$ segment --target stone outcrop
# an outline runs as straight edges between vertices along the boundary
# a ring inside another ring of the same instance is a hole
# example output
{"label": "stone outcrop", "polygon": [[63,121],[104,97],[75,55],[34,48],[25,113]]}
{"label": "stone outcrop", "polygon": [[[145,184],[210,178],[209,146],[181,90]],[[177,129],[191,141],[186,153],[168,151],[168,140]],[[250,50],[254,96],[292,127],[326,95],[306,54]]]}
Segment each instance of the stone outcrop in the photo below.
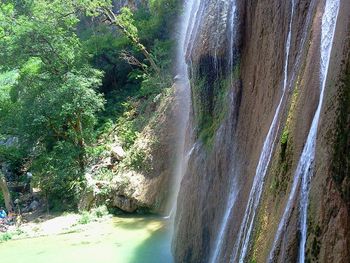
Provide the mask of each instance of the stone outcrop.
{"label": "stone outcrop", "polygon": [[125,157],[126,154],[122,147],[119,145],[112,145],[111,150],[111,157],[115,163],[115,161],[122,161]]}
{"label": "stone outcrop", "polygon": [[[158,96],[150,110],[155,111],[155,113],[136,140],[133,146],[126,153],[116,139],[109,148],[107,156],[103,158],[96,164],[91,167],[90,172],[86,174],[87,182],[87,186],[79,205],[79,210],[85,210],[95,206],[101,205],[106,202],[110,208],[117,208],[128,213],[145,211],[162,214],[167,212],[167,203],[170,193],[175,160],[175,146],[178,140],[177,127],[179,124],[178,112],[181,108],[181,102],[175,98],[174,94],[176,87],[174,86],[165,93]],[[113,176],[112,181],[102,181],[97,178],[101,169],[107,169]]]}

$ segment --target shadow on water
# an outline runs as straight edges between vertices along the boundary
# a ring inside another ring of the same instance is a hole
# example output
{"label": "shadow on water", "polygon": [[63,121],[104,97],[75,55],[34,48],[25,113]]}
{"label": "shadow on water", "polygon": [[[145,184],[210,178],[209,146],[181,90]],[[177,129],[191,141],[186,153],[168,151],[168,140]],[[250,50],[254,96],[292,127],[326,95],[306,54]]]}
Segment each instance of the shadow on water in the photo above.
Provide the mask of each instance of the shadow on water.
{"label": "shadow on water", "polygon": [[[13,240],[0,244],[0,254],[7,262],[16,263],[30,262],[41,263],[63,263],[83,262],[88,263],[92,262],[115,263],[173,263],[171,252],[171,236],[170,231],[172,224],[167,220],[157,217],[139,216],[127,217],[115,217],[111,220],[93,224],[83,230],[67,234],[51,235],[34,238],[28,238]],[[59,252],[56,250],[59,246]]]}
{"label": "shadow on water", "polygon": [[[129,230],[142,229],[147,228],[147,226],[151,220],[160,221],[159,217],[153,216],[139,216],[131,215],[133,216],[129,216],[117,217],[121,220],[115,220],[114,225],[116,227],[125,229]],[[124,219],[129,219],[127,220],[122,220]]]}
{"label": "shadow on water", "polygon": [[165,226],[153,231],[150,236],[150,237],[145,240],[139,246],[134,249],[133,255],[131,259],[128,263],[173,263],[174,261],[171,252],[171,235],[169,229],[170,227],[165,225]]}

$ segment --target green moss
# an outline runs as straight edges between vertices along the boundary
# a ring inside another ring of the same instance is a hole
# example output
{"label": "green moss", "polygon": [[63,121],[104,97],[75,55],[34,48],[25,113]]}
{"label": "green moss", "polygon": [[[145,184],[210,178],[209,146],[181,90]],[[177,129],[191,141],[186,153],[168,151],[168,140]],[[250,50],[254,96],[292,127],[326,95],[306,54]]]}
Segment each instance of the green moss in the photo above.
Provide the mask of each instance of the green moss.
{"label": "green moss", "polygon": [[270,186],[270,190],[274,196],[278,195],[285,192],[288,186],[288,181],[287,177],[290,170],[291,165],[292,161],[293,145],[293,139],[291,129],[293,123],[296,110],[299,93],[300,80],[298,79],[294,89],[289,108],[286,123],[282,132],[280,140],[279,157],[275,163],[272,169],[273,178]]}
{"label": "green moss", "polygon": [[210,114],[202,115],[200,120],[199,127],[200,131],[199,136],[206,145],[211,145],[215,134],[227,114],[228,110],[228,100],[227,102],[228,94],[228,89],[229,85],[225,82],[227,81],[225,80],[218,84],[218,88],[216,93],[214,96],[214,111]]}
{"label": "green moss", "polygon": [[322,238],[321,239],[322,230],[320,225],[317,221],[317,209],[318,205],[313,201],[311,199],[308,207],[307,220],[308,237],[307,235],[307,238],[306,257],[308,260],[308,262],[318,262],[320,252],[321,248],[321,244]]}
{"label": "green moss", "polygon": [[257,251],[256,251],[259,240],[261,237],[262,231],[261,214],[260,212],[259,215],[259,216],[255,223],[254,228],[254,229],[251,248],[248,259],[248,262],[253,263],[253,262],[257,262],[256,258],[257,254]]}
{"label": "green moss", "polygon": [[279,188],[279,181],[277,177],[278,176],[274,176],[271,183],[270,187],[270,191],[275,195],[277,192]]}
{"label": "green moss", "polygon": [[[321,244],[320,237],[320,232],[315,232],[314,233],[315,236],[314,236],[311,247],[311,254],[314,259],[317,260],[319,256]],[[317,225],[315,230],[313,231],[316,231],[317,228],[320,229],[319,225]]]}
{"label": "green moss", "polygon": [[338,111],[338,117],[336,127],[336,136],[334,144],[333,155],[332,169],[333,173],[333,178],[338,188],[341,193],[342,197],[348,204],[350,207],[350,128],[349,124],[350,120],[350,62],[348,62],[342,83],[342,85],[339,96],[340,103]]}
{"label": "green moss", "polygon": [[[232,83],[238,79],[240,75],[240,65],[238,62],[230,73],[215,72],[215,70],[210,69],[211,72],[207,72],[207,68],[203,69],[201,68],[196,70],[194,78],[191,83],[193,95],[193,103],[196,119],[198,129],[197,132],[198,136],[206,146],[210,147],[213,142],[214,136],[228,112],[228,92],[232,87]],[[200,63],[210,63],[206,60]]]}
{"label": "green moss", "polygon": [[286,155],[287,145],[288,147],[289,132],[286,126],[282,134],[280,142],[281,148],[280,157],[282,162],[285,161]]}
{"label": "green moss", "polygon": [[310,237],[312,241],[311,242],[311,246],[309,251],[308,249],[308,256],[312,258],[313,261],[317,261],[318,260],[321,247],[321,229],[319,225],[317,224],[315,225],[311,225],[309,229],[310,229],[311,234]]}

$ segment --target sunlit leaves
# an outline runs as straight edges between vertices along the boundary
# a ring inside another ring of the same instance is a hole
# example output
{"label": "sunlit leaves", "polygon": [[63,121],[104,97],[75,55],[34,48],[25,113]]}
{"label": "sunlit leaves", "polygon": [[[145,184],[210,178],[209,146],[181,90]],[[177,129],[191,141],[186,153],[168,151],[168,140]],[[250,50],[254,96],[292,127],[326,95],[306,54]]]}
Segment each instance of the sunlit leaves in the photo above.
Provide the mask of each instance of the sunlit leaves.
{"label": "sunlit leaves", "polygon": [[135,25],[134,24],[135,22],[133,18],[133,14],[129,8],[127,7],[123,7],[120,11],[120,13],[116,18],[119,24],[127,30],[130,35],[136,39],[138,39],[138,31]]}
{"label": "sunlit leaves", "polygon": [[56,0],[22,0],[20,1],[7,1],[0,4],[0,62],[2,67],[0,71],[0,119],[1,123],[0,134],[6,134],[19,138],[21,147],[27,154],[38,177],[38,186],[47,185],[59,191],[67,189],[67,185],[73,185],[79,180],[85,164],[85,145],[91,140],[96,119],[96,113],[104,107],[104,98],[95,91],[101,85],[102,73],[92,68],[89,63],[76,32],[79,20],[81,16],[100,5],[107,5],[109,1],[70,0],[66,1]]}

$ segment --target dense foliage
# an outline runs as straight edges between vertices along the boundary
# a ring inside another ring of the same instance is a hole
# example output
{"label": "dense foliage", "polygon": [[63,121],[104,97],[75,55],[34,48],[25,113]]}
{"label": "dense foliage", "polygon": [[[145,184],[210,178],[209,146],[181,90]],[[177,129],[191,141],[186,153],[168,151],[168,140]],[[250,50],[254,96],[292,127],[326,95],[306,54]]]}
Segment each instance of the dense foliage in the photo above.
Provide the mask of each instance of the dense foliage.
{"label": "dense foliage", "polygon": [[[171,54],[173,45],[171,34],[179,4],[176,0],[164,0],[147,2],[115,10],[118,3],[113,7],[109,1],[93,0],[5,0],[0,3],[0,140],[0,162],[7,162],[23,173],[30,171],[34,173],[34,182],[52,203],[75,199],[84,185],[84,173],[91,155],[98,153],[94,149],[98,136],[115,129],[126,147],[130,147],[147,120],[140,121],[140,112],[135,112],[135,104],[145,106],[165,87],[170,85],[171,77]],[[16,146],[4,143],[11,138],[16,138]],[[112,14],[114,21],[108,19]]]}

